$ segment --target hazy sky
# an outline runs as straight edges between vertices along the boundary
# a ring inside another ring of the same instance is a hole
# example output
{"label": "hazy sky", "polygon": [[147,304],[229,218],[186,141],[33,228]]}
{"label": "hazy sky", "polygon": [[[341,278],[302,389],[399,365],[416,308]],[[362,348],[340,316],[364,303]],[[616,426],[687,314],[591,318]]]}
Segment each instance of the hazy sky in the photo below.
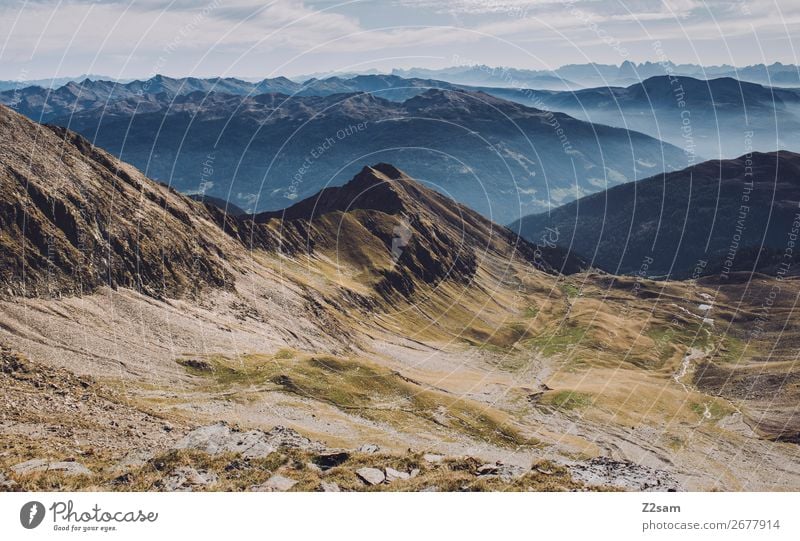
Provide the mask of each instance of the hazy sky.
{"label": "hazy sky", "polygon": [[281,0],[258,2],[251,0],[44,0],[32,1],[0,0],[0,79],[30,79],[91,73],[124,78],[145,78],[157,72],[173,76],[235,76],[256,77],[417,66],[442,67],[455,64],[478,63],[536,69],[552,68],[569,63],[658,60],[652,42],[660,39],[664,54],[674,61],[707,64],[800,63],[791,35],[800,35],[800,0],[565,0],[358,0],[339,2],[331,0]]}

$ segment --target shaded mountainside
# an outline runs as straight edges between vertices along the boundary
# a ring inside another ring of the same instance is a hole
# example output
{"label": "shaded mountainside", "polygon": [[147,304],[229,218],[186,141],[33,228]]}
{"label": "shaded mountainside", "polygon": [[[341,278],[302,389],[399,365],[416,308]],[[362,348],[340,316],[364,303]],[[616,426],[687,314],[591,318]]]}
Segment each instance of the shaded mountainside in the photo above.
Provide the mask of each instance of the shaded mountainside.
{"label": "shaded mountainside", "polygon": [[27,295],[70,294],[90,291],[103,284],[133,288],[151,295],[182,295],[206,286],[229,287],[232,282],[220,237],[204,207],[145,177],[137,170],[88,143],[85,139],[60,127],[40,126],[0,105],[0,247],[2,292]]}
{"label": "shaded mountainside", "polygon": [[[686,166],[687,158],[680,149],[639,133],[587,123],[559,113],[555,114],[509,102],[483,93],[432,89],[399,103],[365,93],[289,97],[279,93],[250,96],[197,92],[172,98],[165,94],[123,99],[51,119],[53,123],[78,131],[96,144],[143,170],[147,175],[188,193],[202,191],[210,196],[228,198],[237,206],[252,212],[278,210],[329,185],[342,185],[359,171],[364,161],[393,163],[415,178],[435,181],[437,190],[503,224],[522,216],[619,183]],[[204,163],[210,163],[213,172],[204,175]]]}
{"label": "shaded mountainside", "polygon": [[778,88],[742,81],[729,77],[704,80],[684,76],[670,77],[664,75],[650,78],[627,87],[604,87],[558,92],[505,89],[491,89],[492,94],[524,104],[563,112],[587,121],[635,130],[689,150],[704,158],[733,158],[751,150],[770,151],[781,148],[800,152],[797,142],[800,138],[800,89]]}
{"label": "shaded mountainside", "polygon": [[341,258],[367,274],[378,273],[384,281],[375,283],[381,293],[399,292],[411,295],[418,280],[431,284],[447,279],[469,282],[489,250],[495,257],[532,263],[549,272],[580,270],[584,265],[576,258],[566,258],[560,249],[538,250],[505,228],[492,223],[468,209],[420,185],[390,165],[367,168],[343,188],[325,190],[312,200],[301,202],[282,213],[249,215],[225,209],[224,202],[205,199],[203,204],[152,181],[75,134],[58,127],[40,126],[3,107],[0,111],[2,186],[0,205],[3,291],[8,294],[35,295],[79,294],[103,285],[132,288],[152,296],[183,296],[207,287],[232,288],[236,270],[248,249],[313,257],[324,248],[330,258]]}
{"label": "shaded mountainside", "polygon": [[[550,228],[559,230],[558,244],[585,256],[593,265],[612,273],[640,273],[647,276],[685,278],[700,274],[722,273],[738,270],[778,273],[782,263],[792,264],[796,258],[792,245],[799,230],[798,217],[800,198],[800,155],[784,151],[774,153],[756,153],[733,160],[710,161],[682,171],[657,176],[586,197],[550,212],[529,216],[510,226],[528,239],[537,239]],[[792,270],[784,268],[782,274]]]}

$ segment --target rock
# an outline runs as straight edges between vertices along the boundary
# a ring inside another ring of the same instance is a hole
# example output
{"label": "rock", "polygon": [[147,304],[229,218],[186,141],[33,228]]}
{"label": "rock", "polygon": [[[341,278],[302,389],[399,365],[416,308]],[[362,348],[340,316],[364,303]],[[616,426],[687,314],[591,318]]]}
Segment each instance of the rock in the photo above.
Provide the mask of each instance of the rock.
{"label": "rock", "polygon": [[312,461],[323,470],[327,470],[340,465],[347,461],[350,457],[350,454],[346,452],[337,452],[333,453],[330,453],[318,455],[313,458]]}
{"label": "rock", "polygon": [[316,473],[320,473],[323,471],[321,467],[316,464],[312,462],[307,462],[305,465],[306,469],[307,469]]}
{"label": "rock", "polygon": [[321,451],[325,449],[324,445],[306,438],[293,430],[282,426],[276,426],[268,432],[253,430],[245,432],[231,427],[225,422],[198,428],[190,432],[176,444],[176,449],[195,449],[211,454],[218,454],[228,452],[240,453],[245,457],[251,458],[264,457],[282,448],[293,448],[311,451]]}
{"label": "rock", "polygon": [[124,473],[131,469],[142,466],[154,457],[152,450],[140,449],[135,449],[128,452],[117,464],[112,467],[111,471],[115,473]]}
{"label": "rock", "polygon": [[359,452],[367,454],[373,454],[377,453],[380,449],[380,447],[374,444],[362,444],[358,449]]}
{"label": "rock", "polygon": [[499,461],[493,464],[484,464],[478,467],[476,471],[478,476],[485,476],[498,477],[504,480],[508,481],[521,476],[528,472],[526,469],[515,465],[503,463]]}
{"label": "rock", "polygon": [[410,478],[410,474],[408,473],[399,471],[389,467],[385,468],[385,477],[387,482],[391,482],[399,480],[406,480]]}
{"label": "rock", "polygon": [[577,480],[593,486],[609,486],[642,492],[649,491],[676,491],[681,489],[679,482],[668,472],[651,468],[631,462],[616,460],[606,457],[597,457],[587,462],[567,463],[573,477]]}
{"label": "rock", "polygon": [[342,492],[338,484],[333,482],[322,482],[319,487],[322,492]]}
{"label": "rock", "polygon": [[218,478],[216,474],[203,470],[199,471],[189,466],[177,468],[163,481],[163,486],[166,491],[175,492],[175,491],[182,492],[192,491],[198,488],[203,488],[217,482]]}
{"label": "rock", "polygon": [[4,474],[0,472],[0,491],[7,492],[17,491],[19,489],[19,485],[13,480],[9,478]]}
{"label": "rock", "polygon": [[250,458],[243,458],[241,459],[235,459],[228,463],[224,468],[225,472],[239,471],[250,467]]}
{"label": "rock", "polygon": [[429,463],[440,463],[444,460],[444,456],[436,454],[424,454],[423,457],[424,460]]}
{"label": "rock", "polygon": [[129,472],[123,474],[118,476],[111,481],[112,485],[120,486],[122,485],[126,485],[130,484],[133,479],[133,475]]}
{"label": "rock", "polygon": [[290,428],[279,425],[277,425],[264,434],[275,445],[281,449],[298,449],[313,452],[322,452],[327,450],[326,446],[320,442],[312,440],[300,434],[296,431]]}
{"label": "rock", "polygon": [[357,470],[356,469],[356,473],[366,484],[374,486],[382,483],[386,480],[386,476],[380,469],[368,467],[364,467]]}
{"label": "rock", "polygon": [[281,475],[275,474],[262,484],[250,487],[250,490],[258,492],[284,492],[290,490],[299,482],[297,481]]}
{"label": "rock", "polygon": [[193,369],[197,371],[206,372],[213,372],[214,370],[213,366],[208,362],[203,360],[195,359],[181,359],[176,362],[184,367]]}
{"label": "rock", "polygon": [[415,468],[411,470],[410,475],[409,473],[410,478],[414,478],[418,476],[420,474],[420,470],[419,468]]}
{"label": "rock", "polygon": [[12,467],[12,471],[19,475],[23,475],[38,472],[56,472],[71,476],[76,475],[90,475],[93,473],[88,468],[79,462],[71,461],[52,462],[42,459],[34,459],[16,465]]}
{"label": "rock", "polygon": [[496,475],[497,475],[504,480],[509,481],[521,477],[529,471],[527,469],[516,465],[510,464],[501,464],[498,469]]}

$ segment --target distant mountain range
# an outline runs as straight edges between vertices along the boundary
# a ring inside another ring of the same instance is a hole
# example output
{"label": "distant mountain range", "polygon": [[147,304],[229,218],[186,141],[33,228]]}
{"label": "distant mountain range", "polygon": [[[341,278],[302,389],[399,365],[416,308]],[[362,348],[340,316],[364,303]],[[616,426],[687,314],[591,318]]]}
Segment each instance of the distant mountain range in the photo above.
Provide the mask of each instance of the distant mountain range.
{"label": "distant mountain range", "polygon": [[[105,80],[104,81],[114,80],[114,78],[108,76],[88,74],[84,74],[76,77],[55,77],[47,79],[28,79],[20,77],[19,79],[11,80],[0,80],[0,92],[11,90],[27,88],[33,86],[49,89],[54,89],[59,88],[71,82],[77,82],[89,79],[95,81]],[[117,80],[118,83],[126,83],[131,80]]]}
{"label": "distant mountain range", "polygon": [[[313,83],[292,97],[276,92],[245,96],[236,92],[210,92],[211,88],[249,88],[250,83],[159,78],[122,85],[104,82],[72,83],[53,92],[35,88],[0,94],[0,99],[33,119],[41,119],[77,131],[101,147],[181,191],[222,198],[248,211],[276,210],[331,185],[343,184],[366,163],[377,161],[393,162],[420,180],[436,179],[435,188],[493,219],[504,223],[619,183],[686,166],[688,157],[678,148],[637,132],[591,124],[565,115],[527,107],[482,93],[436,88],[447,83],[394,77],[365,76],[345,81],[363,92],[332,94],[343,81],[330,79]],[[391,101],[381,96],[401,98],[408,93],[413,96],[402,101]],[[274,84],[293,85],[287,79]]]}
{"label": "distant mountain range", "polygon": [[655,76],[627,87],[602,87],[567,92],[535,91],[520,89],[487,89],[495,95],[527,105],[563,112],[587,121],[636,130],[673,144],[706,158],[732,158],[753,150],[770,151],[783,148],[800,151],[800,89],[773,88],[729,78],[702,80],[689,77]]}
{"label": "distant mountain range", "polygon": [[509,87],[526,87],[547,90],[575,90],[588,87],[609,86],[628,86],[655,76],[672,75],[706,79],[726,77],[773,86],[800,86],[800,70],[799,66],[776,63],[769,65],[760,64],[744,67],[736,67],[728,65],[712,66],[703,66],[695,64],[676,64],[668,61],[635,63],[626,60],[620,65],[591,63],[566,65],[553,70],[535,70],[479,65],[465,65],[439,69],[414,68],[393,70],[393,74],[405,77],[420,77],[476,86]]}
{"label": "distant mountain range", "polygon": [[619,186],[578,200],[550,212],[526,217],[510,227],[530,240],[557,237],[557,244],[583,255],[595,266],[608,272],[680,279],[715,274],[725,277],[734,271],[763,272],[771,274],[798,274],[795,263],[800,259],[795,245],[800,228],[800,154],[782,151],[770,153],[757,153],[731,160],[709,161],[687,169]]}
{"label": "distant mountain range", "polygon": [[156,96],[161,100],[197,93],[215,93],[246,96],[274,93],[301,97],[308,96],[325,96],[344,93],[369,92],[388,100],[401,101],[417,95],[431,88],[458,88],[454,85],[440,81],[417,79],[405,79],[390,75],[355,76],[349,79],[333,77],[322,80],[311,79],[299,84],[284,77],[266,79],[255,83],[233,78],[221,78],[201,79],[192,77],[176,79],[158,75],[143,81],[137,80],[124,83],[102,80],[85,79],[79,82],[71,81],[55,88],[35,86],[15,87],[0,93],[0,102],[38,121],[49,121],[54,118],[89,108],[101,107],[122,100],[133,100],[146,101]]}
{"label": "distant mountain range", "polygon": [[[158,75],[148,80],[123,83],[87,79],[51,89],[33,86],[0,92],[0,102],[34,119],[47,122],[75,111],[98,107],[122,100],[138,100],[146,110],[146,102],[161,94],[169,98],[200,92],[251,96],[267,93],[278,93],[301,97],[367,92],[388,100],[401,102],[434,88],[473,91],[477,90],[531,107],[561,112],[582,120],[641,132],[679,147],[696,156],[695,163],[710,158],[732,158],[753,150],[765,152],[781,149],[800,150],[795,146],[800,139],[800,89],[770,87],[726,77],[706,79],[684,76],[654,76],[626,87],[608,86],[574,90],[547,90],[550,86],[534,78],[518,77],[515,69],[502,75],[483,66],[470,69],[471,77],[449,77],[460,84],[430,77],[466,72],[462,70],[397,70],[398,73],[423,75],[427,78],[404,78],[397,75],[361,75],[308,80],[300,83],[282,77],[254,82],[231,78],[198,79],[194,78],[174,79]],[[644,64],[639,74],[652,73],[659,64]]]}
{"label": "distant mountain range", "polygon": [[[706,66],[694,64],[676,64],[672,62],[649,62],[636,63],[625,60],[621,65],[592,63],[565,65],[552,70],[540,70],[471,64],[434,69],[422,68],[394,69],[387,76],[374,69],[344,72],[320,72],[303,76],[281,77],[260,79],[249,77],[230,77],[219,80],[233,83],[235,87],[240,84],[269,87],[274,80],[279,86],[291,82],[298,88],[318,80],[327,79],[349,80],[361,76],[367,76],[430,79],[461,85],[501,87],[521,86],[543,90],[576,90],[582,88],[605,86],[627,86],[655,76],[670,75],[708,79],[725,77],[777,87],[795,86],[800,88],[800,66],[778,62],[768,65],[762,64],[740,67],[728,65]],[[80,83],[86,80],[97,81],[111,81],[121,84],[137,82],[133,79],[116,79],[112,77],[86,74],[73,77],[58,77],[39,79],[0,80],[0,92],[34,86],[56,89],[71,82]],[[187,76],[186,80],[211,80]]]}

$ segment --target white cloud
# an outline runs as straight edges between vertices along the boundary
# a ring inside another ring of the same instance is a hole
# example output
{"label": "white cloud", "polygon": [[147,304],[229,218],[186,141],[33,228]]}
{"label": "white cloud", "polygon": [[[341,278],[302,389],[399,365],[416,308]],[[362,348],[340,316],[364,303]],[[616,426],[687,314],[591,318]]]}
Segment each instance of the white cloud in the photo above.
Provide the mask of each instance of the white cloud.
{"label": "white cloud", "polygon": [[[0,3],[0,36],[8,37],[0,58],[0,77],[11,78],[23,68],[41,76],[74,74],[91,71],[123,76],[145,76],[167,48],[170,56],[161,66],[169,74],[184,74],[195,69],[205,72],[266,75],[290,61],[289,71],[318,71],[338,68],[329,64],[333,57],[339,65],[356,65],[386,58],[470,56],[479,53],[487,64],[507,65],[511,58],[525,58],[519,48],[547,58],[550,65],[574,62],[619,60],[598,38],[598,28],[623,45],[649,39],[675,40],[716,39],[724,43],[752,38],[754,27],[762,44],[777,44],[765,53],[791,63],[785,43],[800,26],[800,2],[785,0],[766,2],[715,0],[423,0],[393,0],[391,9],[402,17],[381,16],[381,0],[290,0],[45,0],[23,3]],[[736,63],[743,64],[759,61],[758,52],[739,47],[751,56]],[[384,68],[392,67],[386,59]]]}

